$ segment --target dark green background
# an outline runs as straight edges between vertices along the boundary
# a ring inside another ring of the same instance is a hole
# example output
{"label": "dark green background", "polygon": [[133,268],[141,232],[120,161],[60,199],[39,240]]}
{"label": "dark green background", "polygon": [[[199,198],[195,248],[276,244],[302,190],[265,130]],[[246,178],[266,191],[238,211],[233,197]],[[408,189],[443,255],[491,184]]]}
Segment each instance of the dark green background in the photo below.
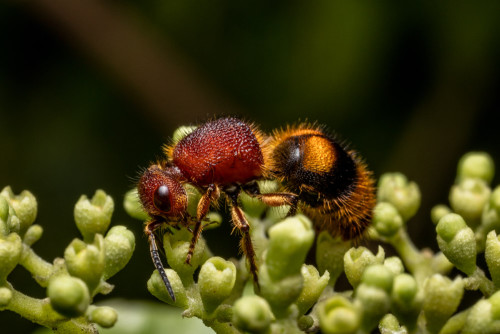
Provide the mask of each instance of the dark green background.
{"label": "dark green background", "polygon": [[[34,248],[46,260],[62,255],[64,248],[78,233],[72,219],[73,205],[82,193],[91,195],[100,187],[112,195],[116,203],[113,224],[125,224],[136,233],[137,249],[129,265],[110,281],[118,285],[112,296],[154,299],[146,291],[145,283],[152,270],[141,223],[128,217],[121,207],[123,195],[132,186],[139,170],[161,154],[160,148],[177,126],[200,122],[216,114],[237,114],[257,123],[266,131],[300,120],[319,121],[338,133],[362,154],[377,176],[384,172],[399,170],[420,184],[423,195],[423,207],[409,228],[419,246],[436,247],[428,212],[432,204],[446,201],[448,188],[453,181],[456,163],[461,155],[470,150],[487,150],[500,165],[498,122],[500,99],[500,26],[498,2],[423,2],[403,4],[390,2],[281,1],[248,3],[219,1],[110,1],[34,0],[0,2],[0,187],[11,185],[16,193],[30,189],[40,202],[37,223],[44,227],[44,235]],[[206,232],[210,245],[228,242],[227,249],[215,249],[216,253],[228,256],[236,253],[236,242],[228,225],[222,228]],[[45,292],[35,285],[24,269],[18,268],[10,277],[16,288],[41,297]],[[32,325],[11,312],[1,312],[1,326],[20,333],[29,331]]]}

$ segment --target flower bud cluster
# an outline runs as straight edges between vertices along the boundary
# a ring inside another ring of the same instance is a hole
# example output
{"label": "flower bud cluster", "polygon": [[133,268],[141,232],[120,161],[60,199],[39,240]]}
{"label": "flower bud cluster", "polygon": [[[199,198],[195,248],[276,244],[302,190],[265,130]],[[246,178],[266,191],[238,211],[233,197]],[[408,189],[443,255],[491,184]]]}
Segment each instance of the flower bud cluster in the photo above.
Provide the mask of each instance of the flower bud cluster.
{"label": "flower bud cluster", "polygon": [[[65,250],[63,259],[57,258],[52,265],[40,258],[31,247],[42,236],[43,230],[40,225],[33,225],[37,212],[37,201],[30,192],[24,191],[19,195],[14,195],[10,187],[5,187],[0,194],[0,310],[8,309],[49,328],[59,328],[65,332],[73,332],[82,331],[91,332],[95,330],[94,323],[106,327],[112,327],[117,320],[117,311],[108,307],[95,307],[91,305],[94,295],[98,293],[109,293],[113,287],[104,281],[111,277],[123,268],[131,258],[135,245],[135,236],[123,226],[115,226],[106,233],[110,223],[114,205],[112,199],[99,189],[91,200],[83,195],[75,206],[74,215],[77,226],[84,240],[74,239]],[[17,291],[7,280],[9,273],[19,264],[23,265],[42,286],[46,286],[49,306],[45,300],[28,297]]]}
{"label": "flower bud cluster", "polygon": [[[172,301],[158,273],[154,272],[148,284],[149,291],[160,300],[184,309],[183,316],[200,318],[218,333],[272,333],[276,332],[369,333],[378,328],[382,333],[496,333],[500,331],[500,239],[500,186],[492,190],[489,185],[494,175],[494,164],[487,154],[474,152],[464,156],[459,164],[456,183],[450,191],[449,205],[437,205],[432,209],[431,219],[435,226],[436,238],[440,252],[418,249],[407,234],[406,227],[419,208],[421,200],[419,187],[400,173],[385,174],[379,180],[372,224],[368,233],[373,240],[389,243],[397,252],[396,256],[387,257],[384,248],[363,242],[354,248],[352,242],[333,236],[327,231],[315,230],[310,220],[301,214],[286,218],[276,210],[271,210],[251,197],[241,196],[241,203],[251,227],[251,236],[257,251],[258,283],[253,283],[245,259],[227,260],[213,256],[203,238],[199,240],[192,258],[191,266],[184,264],[192,233],[187,229],[173,230],[165,234],[163,243],[169,267],[166,272],[176,296],[176,302]],[[486,297],[457,315],[466,289],[481,291]],[[477,265],[477,254],[484,250],[491,281]],[[343,272],[353,291],[337,292],[336,283]],[[454,266],[462,273],[453,278],[447,277]],[[266,182],[270,192],[277,191],[277,182]],[[314,250],[315,259],[308,255],[312,246]]]}

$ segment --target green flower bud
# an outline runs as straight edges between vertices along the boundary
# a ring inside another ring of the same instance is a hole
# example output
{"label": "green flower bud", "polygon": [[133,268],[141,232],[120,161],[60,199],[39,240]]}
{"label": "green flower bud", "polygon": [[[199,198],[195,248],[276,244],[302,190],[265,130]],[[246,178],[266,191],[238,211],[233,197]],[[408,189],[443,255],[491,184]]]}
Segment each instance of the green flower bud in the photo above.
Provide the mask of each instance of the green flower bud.
{"label": "green flower bud", "polygon": [[176,306],[184,309],[188,307],[188,301],[185,289],[181,280],[179,276],[175,271],[171,269],[165,268],[165,272],[171,285],[173,291],[176,299],[175,304],[172,300],[158,271],[154,270],[150,278],[147,283],[147,287],[149,292],[154,296],[160,300],[170,305]]}
{"label": "green flower bud", "polygon": [[468,314],[464,327],[460,333],[467,334],[474,334],[478,333],[485,334],[493,334],[500,333],[500,291],[498,291],[488,299],[479,301],[473,306]]}
{"label": "green flower bud", "polygon": [[495,188],[491,194],[490,199],[490,207],[496,211],[498,216],[500,216],[500,186],[495,187]]}
{"label": "green flower bud", "polygon": [[105,267],[103,275],[103,279],[106,280],[111,277],[124,268],[129,261],[135,249],[135,238],[133,233],[124,226],[115,226],[110,229],[104,239],[105,261]]}
{"label": "green flower bud", "polygon": [[376,257],[371,251],[364,247],[352,248],[347,251],[344,256],[344,263],[345,273],[350,284],[355,288],[358,286],[361,280],[361,277],[364,271],[369,265],[376,264],[380,264],[384,261],[385,253],[382,247],[380,245]]}
{"label": "green flower bud", "polygon": [[2,196],[0,196],[0,235],[7,236],[10,232],[10,230],[8,225],[9,211],[9,205],[6,199]]}
{"label": "green flower bud", "polygon": [[212,257],[203,264],[200,271],[198,279],[198,285],[203,304],[207,313],[213,312],[224,300],[230,296],[236,281],[236,267],[232,262],[227,261],[220,257]]}
{"label": "green flower bud", "polygon": [[84,314],[88,307],[90,302],[90,297],[88,289],[84,282],[76,277],[64,276],[56,276],[50,280],[47,290],[47,295],[49,298],[52,308],[59,313],[67,317],[76,317]]}
{"label": "green flower bud", "polygon": [[437,225],[440,219],[444,216],[449,213],[452,213],[452,211],[448,206],[444,205],[440,204],[442,205],[437,205],[432,208],[431,213],[431,219],[434,224]]}
{"label": "green flower bud", "polygon": [[269,275],[273,280],[279,280],[287,276],[298,274],[308,252],[314,240],[314,232],[311,221],[303,215],[298,215],[286,219],[270,228],[268,232],[269,236],[269,246],[265,261],[268,269]]}
{"label": "green flower bud", "polygon": [[30,246],[32,245],[40,239],[43,233],[43,229],[40,225],[36,224],[29,227],[24,236],[24,240],[23,241],[26,245]]}
{"label": "green flower bud", "polygon": [[450,204],[453,211],[462,216],[470,227],[475,228],[480,222],[482,213],[485,206],[488,202],[490,197],[491,191],[486,182],[480,179],[474,179],[468,178],[451,187],[449,198]]}
{"label": "green flower bud", "polygon": [[453,281],[446,277],[439,274],[435,274],[424,281],[424,292],[423,309],[427,322],[427,327],[431,333],[437,333],[444,324],[456,310],[462,298],[464,291],[464,282],[459,276]]}
{"label": "green flower bud", "polygon": [[404,174],[398,173],[386,173],[379,178],[379,182],[377,194],[378,202],[389,202],[397,209],[404,221],[406,221],[416,213],[420,205],[421,197],[420,191],[417,184],[414,182],[409,182]]}
{"label": "green flower bud", "polygon": [[389,334],[390,333],[407,334],[408,332],[404,327],[400,326],[398,319],[392,314],[386,314],[381,320],[379,324],[379,329],[380,333],[385,334],[385,333]]}
{"label": "green flower bud", "polygon": [[500,240],[495,231],[491,231],[487,236],[485,252],[485,257],[491,277],[497,288],[500,287]]}
{"label": "green flower bud", "polygon": [[403,220],[398,211],[392,204],[385,202],[379,202],[375,207],[373,215],[373,226],[378,233],[379,234],[384,237],[390,237],[394,236],[403,225]]}
{"label": "green flower bud", "polygon": [[303,315],[314,305],[323,291],[327,285],[329,281],[329,275],[328,270],[324,272],[323,276],[320,276],[318,270],[314,266],[310,265],[302,265],[301,271],[303,278],[303,288],[301,292],[299,297],[296,302],[299,310],[299,314]]}
{"label": "green flower bud", "polygon": [[410,329],[415,329],[417,321],[421,308],[421,298],[418,297],[418,285],[414,277],[408,274],[403,273],[395,277],[391,295],[392,302],[391,307],[392,312],[396,315],[399,320]]}
{"label": "green flower bud", "polygon": [[188,204],[187,211],[192,217],[196,217],[197,215],[197,207],[202,195],[198,189],[194,186],[192,184],[186,183],[183,186],[187,194],[188,198]]}
{"label": "green flower bud", "polygon": [[205,241],[201,236],[197,241],[193,255],[189,265],[185,262],[192,236],[190,232],[183,228],[184,229],[173,231],[173,234],[165,233],[163,237],[163,242],[165,253],[168,263],[172,269],[176,271],[183,281],[192,279],[194,272],[204,261],[206,259],[205,252],[206,245]]}
{"label": "green flower bud", "polygon": [[386,258],[383,263],[385,267],[389,269],[390,271],[394,276],[400,274],[404,272],[404,267],[402,262],[400,258],[396,256],[391,256],[393,257]]}
{"label": "green flower bud", "polygon": [[476,242],[474,232],[466,224],[462,217],[459,215],[451,213],[441,218],[436,228],[438,245],[441,250],[450,261],[452,263],[459,269],[470,276],[476,270]]}
{"label": "green flower bud", "polygon": [[277,317],[283,317],[286,315],[288,307],[298,299],[303,288],[303,277],[300,273],[286,276],[279,280],[274,280],[270,275],[266,264],[264,263],[259,270],[260,295],[266,299],[271,306],[274,313]]}
{"label": "green flower bud", "polygon": [[123,204],[124,208],[128,215],[141,221],[145,221],[150,219],[149,215],[145,212],[143,207],[139,199],[138,193],[136,188],[130,190],[125,194]]}
{"label": "green flower bud", "polygon": [[398,275],[394,278],[394,282],[392,290],[392,294],[393,300],[398,306],[407,307],[412,307],[418,292],[418,285],[414,277],[405,273],[403,273]]}
{"label": "green flower bud", "polygon": [[116,310],[110,307],[103,306],[101,307],[97,307],[93,308],[89,314],[89,320],[95,323],[104,328],[108,328],[113,327],[118,319],[118,314]]}
{"label": "green flower bud", "polygon": [[457,173],[457,183],[467,178],[478,178],[483,180],[489,184],[493,178],[495,170],[495,168],[493,160],[489,154],[484,152],[470,152],[463,155],[458,164]]}
{"label": "green flower bud", "polygon": [[360,325],[360,316],[357,309],[347,298],[340,296],[334,296],[321,303],[318,307],[319,324],[322,331],[327,334],[343,334],[356,333]]}
{"label": "green flower bud", "polygon": [[0,285],[5,280],[10,273],[16,266],[19,262],[21,257],[22,251],[22,241],[19,235],[15,233],[12,233],[6,237],[0,237]]}
{"label": "green flower bud", "polygon": [[8,288],[4,287],[0,287],[0,309],[8,305],[12,298],[12,291]]}
{"label": "green flower bud", "polygon": [[[21,226],[19,218],[14,214],[9,215],[8,224],[10,232],[12,232],[19,233],[20,231]],[[13,213],[13,208],[12,211]]]}
{"label": "green flower bud", "polygon": [[364,283],[361,283],[355,291],[355,299],[362,309],[362,317],[361,327],[367,332],[371,332],[376,327],[383,316],[389,311],[390,305],[390,299],[388,293],[383,289],[376,286],[371,286]]}
{"label": "green flower bud", "polygon": [[500,319],[500,292],[498,291],[496,292],[488,298],[488,300],[491,305],[491,316],[493,320],[499,321]]}
{"label": "green flower bud", "polygon": [[178,142],[197,128],[196,126],[181,126],[175,130],[173,134],[172,139],[173,143],[177,143]]}
{"label": "green flower bud", "polygon": [[105,264],[105,260],[104,241],[102,235],[96,233],[95,239],[93,244],[87,244],[78,239],[74,239],[66,249],[64,255],[64,257],[68,271],[72,276],[80,278],[87,284],[89,291],[93,292],[99,284],[104,272]]}
{"label": "green flower bud", "polygon": [[466,310],[458,313],[452,316],[445,324],[441,329],[438,334],[452,334],[463,333],[462,330],[464,328],[467,318],[469,311],[470,310]]}
{"label": "green flower bud", "polygon": [[251,333],[263,333],[267,331],[274,317],[266,300],[258,296],[244,296],[236,301],[233,308],[233,324],[240,330]]}
{"label": "green flower bud", "polygon": [[316,261],[319,272],[324,273],[322,272],[329,271],[330,280],[329,284],[333,286],[338,278],[344,270],[344,254],[348,251],[351,246],[351,241],[344,241],[339,237],[332,237],[328,231],[323,231],[318,235],[316,247]]}
{"label": "green flower bud", "polygon": [[98,233],[104,235],[108,228],[114,208],[114,204],[113,199],[101,190],[97,190],[90,201],[85,195],[82,195],[76,204],[74,210],[74,216],[76,224],[85,241],[88,242],[92,242],[94,235]]}
{"label": "green flower bud", "polygon": [[391,292],[393,281],[393,277],[394,279],[392,272],[388,268],[381,264],[374,264],[367,267],[363,273],[361,279],[362,283],[366,284],[366,285],[379,288],[387,292]]}
{"label": "green flower bud", "polygon": [[299,328],[301,330],[305,332],[314,325],[314,318],[308,315],[302,315],[297,321],[297,325]]}
{"label": "green flower bud", "polygon": [[12,189],[8,186],[1,191],[0,195],[7,199],[14,210],[19,220],[20,226],[20,234],[22,235],[27,229],[35,220],[37,215],[37,203],[36,199],[32,193],[26,190],[22,191],[19,195],[14,195]]}

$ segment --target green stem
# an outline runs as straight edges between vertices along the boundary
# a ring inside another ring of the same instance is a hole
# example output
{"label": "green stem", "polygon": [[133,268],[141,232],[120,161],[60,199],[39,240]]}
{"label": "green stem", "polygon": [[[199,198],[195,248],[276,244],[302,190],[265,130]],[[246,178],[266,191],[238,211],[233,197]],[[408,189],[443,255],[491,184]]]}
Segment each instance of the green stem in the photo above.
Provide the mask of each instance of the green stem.
{"label": "green stem", "polygon": [[469,290],[475,290],[479,289],[486,298],[490,296],[497,291],[496,290],[494,283],[486,277],[484,271],[477,267],[472,275],[464,279],[465,283],[465,288]]}
{"label": "green stem", "polygon": [[223,323],[216,321],[204,321],[204,324],[208,327],[212,328],[217,334],[241,334],[242,332],[238,330],[235,326],[232,325],[232,323]]}
{"label": "green stem", "polygon": [[433,274],[433,271],[431,265],[432,256],[424,256],[415,246],[409,237],[405,229],[401,228],[396,235],[388,240],[390,244],[394,247],[401,257],[405,265],[408,269],[415,277],[415,278],[421,287],[425,279]]}
{"label": "green stem", "polygon": [[98,333],[96,327],[90,323],[83,317],[71,319],[66,318],[54,311],[50,305],[48,298],[42,299],[36,299],[28,296],[14,289],[8,284],[12,292],[12,298],[6,308],[33,322],[52,329],[55,333]]}
{"label": "green stem", "polygon": [[43,287],[47,287],[49,278],[50,278],[53,272],[53,265],[39,257],[32,249],[32,248],[24,244],[23,245],[23,249],[20,261],[19,263],[26,269],[30,272],[39,285]]}

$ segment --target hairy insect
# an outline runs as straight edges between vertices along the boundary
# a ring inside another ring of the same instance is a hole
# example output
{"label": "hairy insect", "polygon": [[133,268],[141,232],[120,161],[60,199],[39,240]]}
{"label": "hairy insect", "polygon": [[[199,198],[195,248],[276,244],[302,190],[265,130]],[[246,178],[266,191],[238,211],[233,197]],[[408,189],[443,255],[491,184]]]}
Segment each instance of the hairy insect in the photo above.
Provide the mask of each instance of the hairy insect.
{"label": "hairy insect", "polygon": [[[371,221],[373,209],[375,205],[375,194],[374,181],[364,162],[360,159],[355,151],[348,149],[337,141],[320,126],[307,123],[302,123],[273,132],[268,166],[272,176],[277,179],[283,184],[285,190],[298,195],[298,205],[304,214],[312,218],[318,230],[327,230],[333,235],[339,235],[345,240],[359,240]],[[296,208],[292,207],[292,215]]]}
{"label": "hairy insect", "polygon": [[[241,249],[247,258],[254,281],[259,286],[255,253],[249,231],[250,227],[238,202],[239,193],[243,191],[270,206],[291,205],[295,206],[298,197],[291,193],[261,193],[256,180],[266,177],[269,150],[263,136],[256,126],[235,118],[220,118],[203,124],[173,145],[165,147],[166,160],[151,165],[142,175],[138,184],[138,193],[144,208],[152,218],[144,227],[149,240],[151,256],[154,264],[160,274],[171,297],[176,299],[164,270],[157,248],[154,232],[164,224],[175,226],[181,225],[192,229],[192,238],[186,258],[186,263],[190,262],[197,241],[202,231],[202,221],[208,213],[211,204],[217,202],[222,195],[227,199],[233,224],[241,234]],[[183,186],[186,182],[199,189],[202,195],[197,205],[196,217],[190,217],[187,211],[188,195]]]}

